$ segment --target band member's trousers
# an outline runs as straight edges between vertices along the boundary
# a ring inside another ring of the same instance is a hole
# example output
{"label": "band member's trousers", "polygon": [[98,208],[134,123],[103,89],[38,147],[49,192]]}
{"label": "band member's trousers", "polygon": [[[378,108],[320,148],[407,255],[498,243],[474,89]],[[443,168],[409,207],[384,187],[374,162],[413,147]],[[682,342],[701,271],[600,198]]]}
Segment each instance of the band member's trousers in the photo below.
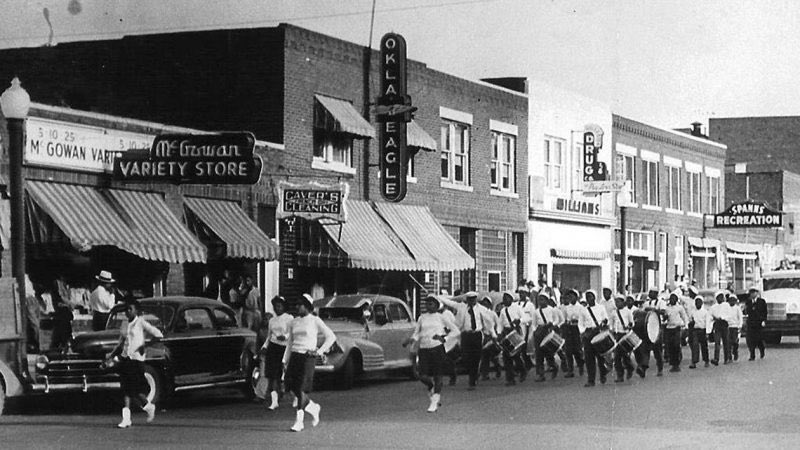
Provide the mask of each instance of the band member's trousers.
{"label": "band member's trousers", "polygon": [[698,364],[700,356],[702,352],[702,358],[704,362],[708,363],[709,361],[707,335],[705,327],[700,328],[689,328],[689,343],[691,351],[691,360],[692,364]]}
{"label": "band member's trousers", "polygon": [[478,377],[478,373],[481,360],[481,353],[483,341],[483,334],[479,331],[465,331],[461,333],[461,341],[462,361],[468,374],[470,387],[475,385]]}
{"label": "band member's trousers", "polygon": [[490,370],[492,369],[492,364],[494,364],[498,379],[499,378],[502,364],[500,361],[500,352],[490,349],[483,349],[481,354],[480,371],[481,375],[484,379],[488,378]]}
{"label": "band member's trousers", "polygon": [[531,355],[536,353],[536,346],[534,341],[531,335],[530,326],[523,325],[523,335],[525,339],[526,344],[524,350],[521,352],[521,356],[526,369],[528,370],[534,366]]}
{"label": "band member's trousers", "polygon": [[669,364],[673,367],[679,367],[681,359],[680,357],[681,351],[681,327],[677,327],[673,328],[664,328],[664,345],[668,348]]}
{"label": "band member's trousers", "polygon": [[503,358],[506,381],[511,382],[515,381],[515,373],[519,373],[521,380],[524,380],[527,370],[522,358],[522,354],[524,350],[512,356],[505,350],[503,352]]}
{"label": "band member's trousers", "polygon": [[664,361],[663,358],[663,350],[662,337],[656,343],[652,343],[645,337],[637,350],[638,354],[638,362],[639,366],[646,370],[649,366],[650,356],[651,350],[655,360],[658,371],[663,370]]}
{"label": "band member's trousers", "polygon": [[562,327],[562,335],[565,341],[563,349],[564,351],[566,363],[566,371],[573,374],[575,365],[582,369],[584,365],[584,361],[580,334],[577,325],[565,324]]}
{"label": "band member's trousers", "polygon": [[549,369],[553,370],[557,367],[555,361],[555,353],[543,351],[541,347],[541,342],[543,338],[543,333],[538,334],[534,333],[534,340],[536,368],[536,374],[542,377],[545,371],[544,362],[546,359]]}
{"label": "band member's trousers", "polygon": [[750,358],[755,358],[755,351],[757,347],[760,352],[760,356],[763,357],[765,353],[765,347],[763,337],[763,327],[760,326],[760,324],[756,325],[752,325],[748,324],[748,327],[746,335],[746,339],[750,355]]}
{"label": "band member's trousers", "polygon": [[716,320],[714,323],[714,342],[715,340],[714,356],[713,361],[719,362],[720,350],[722,347],[724,361],[728,361],[731,359],[728,326],[727,321]]}
{"label": "band member's trousers", "polygon": [[[635,369],[631,360],[631,353],[623,351],[619,346],[614,350],[614,366],[618,379],[622,379],[625,371],[631,372]],[[615,333],[615,337],[618,341],[624,337],[626,333]]]}
{"label": "band member's trousers", "polygon": [[596,378],[596,374],[599,368],[601,378],[605,377],[608,371],[605,363],[605,359],[601,354],[596,352],[592,346],[591,343],[592,338],[597,334],[595,329],[585,331],[582,337],[587,373],[589,382],[594,383]]}
{"label": "band member's trousers", "polygon": [[730,347],[731,355],[734,360],[738,360],[739,338],[739,333],[740,329],[737,327],[728,326],[729,336],[729,343]]}

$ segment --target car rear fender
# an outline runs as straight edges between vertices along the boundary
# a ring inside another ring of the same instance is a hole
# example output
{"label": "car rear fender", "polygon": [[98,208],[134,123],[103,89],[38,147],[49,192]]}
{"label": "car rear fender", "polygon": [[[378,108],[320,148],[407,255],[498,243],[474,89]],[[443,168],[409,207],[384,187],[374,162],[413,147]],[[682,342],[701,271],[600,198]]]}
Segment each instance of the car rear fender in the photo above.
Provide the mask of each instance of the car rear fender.
{"label": "car rear fender", "polygon": [[0,380],[5,388],[6,397],[14,397],[24,395],[24,387],[15,373],[4,361],[0,361]]}

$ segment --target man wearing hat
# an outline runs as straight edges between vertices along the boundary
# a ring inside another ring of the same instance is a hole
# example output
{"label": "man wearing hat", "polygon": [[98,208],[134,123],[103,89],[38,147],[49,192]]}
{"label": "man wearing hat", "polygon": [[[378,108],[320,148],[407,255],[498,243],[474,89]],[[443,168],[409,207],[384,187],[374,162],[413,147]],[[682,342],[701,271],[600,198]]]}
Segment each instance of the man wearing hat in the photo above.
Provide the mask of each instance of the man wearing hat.
{"label": "man wearing hat", "polygon": [[544,338],[550,331],[557,330],[561,324],[560,315],[557,314],[556,309],[550,307],[550,298],[545,290],[538,293],[537,301],[539,308],[533,316],[532,325],[536,359],[536,372],[537,376],[535,381],[540,382],[545,380],[544,375],[544,363],[546,359],[553,378],[557,376],[558,369],[555,362],[555,353],[551,352],[545,352],[541,345]]}
{"label": "man wearing hat", "polygon": [[728,302],[731,307],[731,312],[729,325],[728,329],[731,354],[733,361],[738,361],[739,353],[739,341],[740,337],[739,335],[741,327],[743,324],[743,315],[741,307],[739,305],[737,296],[728,290],[727,297]]}
{"label": "man wearing hat", "polygon": [[746,303],[747,321],[747,332],[746,339],[750,355],[749,360],[755,360],[755,351],[757,347],[760,353],[760,357],[763,359],[765,355],[765,349],[763,337],[763,329],[765,326],[767,318],[767,307],[766,302],[759,294],[759,290],[754,287],[749,290],[749,296]]}
{"label": "man wearing hat", "polygon": [[[521,333],[520,325],[524,319],[524,314],[518,303],[514,303],[514,296],[512,292],[507,291],[503,293],[503,307],[498,317],[497,328],[498,334],[506,335],[513,332]],[[504,348],[503,353],[504,368],[506,373],[506,386],[510,386],[515,384],[515,371],[519,373],[520,382],[524,382],[527,372],[521,354],[524,353],[524,349],[518,353],[512,355],[508,350]]]}
{"label": "man wearing hat", "polygon": [[519,305],[523,313],[523,317],[520,326],[526,345],[526,349],[522,353],[522,359],[528,371],[534,366],[530,353],[536,352],[531,333],[531,325],[536,309],[534,302],[531,298],[532,292],[523,284],[517,288],[517,292],[519,296]]}
{"label": "man wearing hat", "polygon": [[469,382],[468,390],[474,390],[477,382],[484,334],[496,340],[496,333],[492,327],[494,322],[487,319],[487,309],[478,304],[478,292],[470,291],[465,294],[465,303],[460,303],[441,297],[440,301],[456,311],[454,322],[460,332],[460,339],[462,360],[467,370]]}
{"label": "man wearing hat", "polygon": [[93,312],[92,325],[93,331],[100,331],[104,330],[111,310],[116,303],[116,297],[114,293],[113,285],[115,281],[110,271],[103,270],[95,277],[100,282],[90,295],[90,306]]}
{"label": "man wearing hat", "polygon": [[[489,380],[489,372],[492,364],[494,364],[496,374],[496,378],[500,378],[502,365],[499,359],[499,354],[498,347],[495,341],[495,345],[489,345],[482,349],[482,353],[480,365],[481,379],[485,381]],[[486,323],[490,328],[489,334],[484,334],[484,345],[488,344],[490,340],[496,341],[497,336],[496,331],[499,318],[496,312],[492,308],[492,299],[485,294],[479,303],[485,310],[485,318]]]}
{"label": "man wearing hat", "polygon": [[[124,406],[122,410],[122,421],[118,424],[118,428],[127,428],[132,425],[130,407],[133,400],[137,400],[147,415],[147,422],[151,422],[155,414],[155,405],[147,400],[148,385],[145,379],[145,333],[157,339],[163,338],[163,334],[160,330],[146,321],[141,315],[139,303],[136,299],[126,300],[127,306],[125,313],[128,321],[121,326],[119,343],[106,357],[106,361],[120,355],[119,372],[120,386],[124,396]],[[110,274],[100,273],[110,278]]]}
{"label": "man wearing hat", "polygon": [[562,336],[565,341],[564,345],[565,361],[566,361],[565,378],[571,378],[575,376],[574,370],[576,364],[581,377],[584,371],[584,362],[578,325],[579,319],[584,309],[584,307],[578,303],[579,293],[573,289],[568,289],[562,296],[562,306],[561,306],[564,322],[561,328]]}
{"label": "man wearing hat", "polygon": [[[662,376],[664,363],[663,352],[663,326],[661,336],[654,342],[650,342],[648,338],[643,338],[643,342],[640,346],[641,351],[640,353],[639,368],[637,368],[637,372],[642,378],[649,367],[650,353],[652,352],[657,368],[657,376]],[[658,288],[654,286],[649,289],[647,297],[641,308],[646,312],[654,311],[659,314],[659,317],[663,317],[667,305],[665,301],[659,298],[659,292]]]}
{"label": "man wearing hat", "polygon": [[[286,387],[293,392],[297,400],[296,420],[290,430],[298,432],[304,429],[304,415],[307,411],[312,417],[312,426],[316,426],[319,422],[321,406],[310,399],[308,395],[313,385],[313,379],[317,356],[325,355],[336,341],[334,333],[330,329],[319,317],[312,314],[313,308],[313,300],[309,294],[305,293],[300,297],[297,307],[298,316],[291,321],[288,328],[286,347],[283,357],[283,363],[286,367],[285,376]],[[325,336],[322,345],[317,346],[319,334]]]}
{"label": "man wearing hat", "polygon": [[715,299],[717,303],[710,308],[710,313],[714,321],[713,326],[715,344],[714,353],[714,357],[711,361],[715,366],[719,364],[720,348],[722,349],[724,364],[729,364],[731,357],[728,325],[731,320],[732,309],[727,302],[725,291],[720,290],[715,293]]}

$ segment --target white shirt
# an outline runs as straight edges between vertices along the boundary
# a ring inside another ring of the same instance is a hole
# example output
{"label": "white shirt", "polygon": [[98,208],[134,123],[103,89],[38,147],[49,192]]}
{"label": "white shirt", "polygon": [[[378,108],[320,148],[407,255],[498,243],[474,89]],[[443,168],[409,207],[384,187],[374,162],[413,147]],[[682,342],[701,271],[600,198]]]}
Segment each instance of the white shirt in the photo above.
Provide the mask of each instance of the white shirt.
{"label": "white shirt", "polygon": [[675,328],[679,328],[685,326],[687,321],[685,309],[682,305],[674,304],[676,305],[668,305],[665,311],[665,315],[666,321],[665,327],[671,329]]}
{"label": "white shirt", "polygon": [[723,320],[730,323],[733,318],[733,312],[731,307],[728,303],[723,301],[722,303],[718,303],[712,306],[709,311],[712,317],[716,320]]}
{"label": "white shirt", "polygon": [[[278,316],[270,318],[268,325],[268,338],[264,343],[262,348],[266,348],[270,342],[278,345],[285,346],[288,338],[290,324],[294,317],[286,312]],[[278,339],[283,336],[282,340]]]}
{"label": "white shirt", "polygon": [[663,312],[666,308],[667,304],[663,299],[656,299],[654,300],[649,298],[642,304],[642,309],[646,310],[650,309],[654,309],[659,312]]}
{"label": "white shirt", "polygon": [[522,321],[524,313],[518,303],[513,303],[510,305],[503,308],[498,316],[497,327],[497,332],[502,332],[504,329],[514,327],[514,321]]}
{"label": "white shirt", "polygon": [[533,320],[533,316],[535,315],[537,310],[535,304],[532,300],[528,299],[524,304],[521,300],[518,304],[523,313],[521,324],[524,326],[529,326]]}
{"label": "white shirt", "polygon": [[[596,328],[603,325],[603,320],[608,321],[607,309],[601,305],[596,304],[593,306],[584,308],[579,318],[578,327],[580,332],[583,333],[586,329]],[[590,309],[594,316],[594,320],[590,313]]]}
{"label": "white shirt", "polygon": [[711,319],[710,315],[704,306],[699,309],[693,307],[689,312],[689,320],[694,322],[694,329],[706,329],[708,323]]}
{"label": "white shirt", "polygon": [[90,294],[90,306],[93,311],[101,313],[109,313],[115,304],[116,302],[115,294],[110,292],[102,285],[98,285],[96,289]]}
{"label": "white shirt", "polygon": [[563,305],[562,310],[564,314],[564,318],[567,323],[574,324],[579,320],[582,314],[585,307],[578,303],[574,304]]}
{"label": "white shirt", "polygon": [[[319,317],[312,314],[308,314],[305,316],[295,318],[290,322],[283,362],[288,363],[291,352],[300,353],[316,352],[319,354],[325,354],[335,342],[336,339],[334,334],[330,329]],[[324,341],[322,345],[317,348],[318,336],[321,332],[324,336]]]}
{"label": "white shirt", "polygon": [[447,339],[454,339],[458,337],[458,328],[456,324],[446,316],[438,313],[424,313],[418,318],[416,326],[412,336],[413,340],[419,343],[419,348],[426,349],[435,348],[443,343],[439,340],[434,338],[434,336],[443,336]]}
{"label": "white shirt", "polygon": [[[614,309],[614,311],[609,313],[609,319],[611,331],[615,333],[626,333],[633,323],[633,311],[624,306],[622,309]],[[619,319],[621,315],[622,320]]]}
{"label": "white shirt", "polygon": [[146,332],[150,335],[157,338],[163,338],[163,333],[140,316],[136,316],[131,322],[122,325],[121,332],[125,339],[122,351],[122,356],[134,360],[141,361],[145,361],[145,355],[138,350],[143,347],[145,343],[144,333]]}
{"label": "white shirt", "polygon": [[469,310],[469,304],[456,302],[448,299],[441,298],[440,300],[447,306],[456,309],[454,321],[460,331],[480,331],[488,335],[494,335],[494,321],[491,316],[495,315],[488,309],[482,305],[476,303],[473,310],[475,315],[476,325],[476,329],[473,330]]}
{"label": "white shirt", "polygon": [[743,322],[743,314],[741,309],[738,304],[730,307],[730,320],[728,321],[729,327],[741,328]]}
{"label": "white shirt", "polygon": [[532,327],[533,329],[537,329],[547,324],[551,324],[555,326],[560,326],[560,315],[557,309],[549,306],[546,308],[541,308],[536,311],[533,316]]}

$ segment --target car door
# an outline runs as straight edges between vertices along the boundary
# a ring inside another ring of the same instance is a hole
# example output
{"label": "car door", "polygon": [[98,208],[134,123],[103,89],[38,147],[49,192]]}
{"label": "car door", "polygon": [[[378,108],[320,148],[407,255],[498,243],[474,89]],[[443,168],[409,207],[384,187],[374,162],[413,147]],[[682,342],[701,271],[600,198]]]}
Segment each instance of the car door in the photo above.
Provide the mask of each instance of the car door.
{"label": "car door", "polygon": [[402,346],[403,341],[412,335],[415,325],[412,321],[407,308],[401,302],[392,302],[387,304],[392,330],[392,337],[385,350],[387,365],[405,365],[410,364],[409,353],[408,348]]}
{"label": "car door", "polygon": [[384,361],[389,360],[387,353],[387,349],[392,349],[393,332],[394,332],[386,303],[382,302],[376,302],[372,307],[372,315],[369,324],[369,340],[379,345],[382,349]]}
{"label": "car door", "polygon": [[179,311],[173,328],[174,332],[169,339],[175,381],[177,385],[202,382],[204,378],[211,370],[215,362],[210,359],[215,355],[219,353],[216,331],[210,315],[207,309],[200,307],[189,307]]}
{"label": "car door", "polygon": [[212,309],[212,314],[215,322],[217,339],[219,353],[211,356],[215,363],[212,371],[216,374],[222,374],[230,376],[239,375],[241,367],[240,359],[247,337],[246,330],[238,327],[234,316],[227,310],[221,307]]}

